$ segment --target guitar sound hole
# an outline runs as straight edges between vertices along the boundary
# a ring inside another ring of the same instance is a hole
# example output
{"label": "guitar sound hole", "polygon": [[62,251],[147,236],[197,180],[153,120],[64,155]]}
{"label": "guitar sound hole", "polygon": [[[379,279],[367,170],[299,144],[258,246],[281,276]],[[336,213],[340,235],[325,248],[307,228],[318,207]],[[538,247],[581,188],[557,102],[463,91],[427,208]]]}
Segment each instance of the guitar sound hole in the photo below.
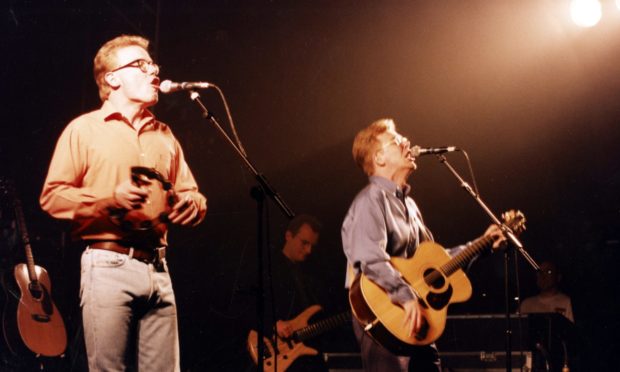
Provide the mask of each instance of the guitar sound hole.
{"label": "guitar sound hole", "polygon": [[37,284],[30,282],[28,288],[32,296],[35,300],[39,301],[42,299],[43,295],[43,291],[42,287],[38,284]]}
{"label": "guitar sound hole", "polygon": [[424,272],[424,278],[427,285],[435,289],[439,289],[443,287],[445,284],[445,279],[437,270],[430,268]]}

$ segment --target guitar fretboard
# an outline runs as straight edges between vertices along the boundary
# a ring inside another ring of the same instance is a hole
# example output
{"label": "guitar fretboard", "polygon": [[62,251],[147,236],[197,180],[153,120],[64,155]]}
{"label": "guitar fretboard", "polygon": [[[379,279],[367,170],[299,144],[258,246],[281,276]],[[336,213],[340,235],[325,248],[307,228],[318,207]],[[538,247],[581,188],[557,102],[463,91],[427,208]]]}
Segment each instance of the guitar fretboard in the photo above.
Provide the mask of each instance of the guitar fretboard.
{"label": "guitar fretboard", "polygon": [[317,322],[312,324],[308,326],[295,331],[293,337],[299,341],[303,341],[317,336],[325,332],[335,328],[345,323],[351,319],[351,312],[345,312]]}
{"label": "guitar fretboard", "polygon": [[[436,281],[442,279],[442,275],[449,276],[459,269],[463,268],[485,249],[493,243],[494,239],[490,236],[483,236],[470,243],[466,248],[446,263],[440,267],[440,271],[434,270],[425,276],[425,283],[436,283]],[[524,216],[519,212],[506,223],[511,229],[520,230],[524,229]]]}
{"label": "guitar fretboard", "polygon": [[38,280],[35,269],[35,265],[31,247],[24,214],[21,201],[17,195],[15,189],[13,182],[8,182],[7,188],[10,195],[13,199],[16,221],[18,229],[21,235],[21,239],[24,245],[26,261],[30,281],[35,288],[38,284]]}

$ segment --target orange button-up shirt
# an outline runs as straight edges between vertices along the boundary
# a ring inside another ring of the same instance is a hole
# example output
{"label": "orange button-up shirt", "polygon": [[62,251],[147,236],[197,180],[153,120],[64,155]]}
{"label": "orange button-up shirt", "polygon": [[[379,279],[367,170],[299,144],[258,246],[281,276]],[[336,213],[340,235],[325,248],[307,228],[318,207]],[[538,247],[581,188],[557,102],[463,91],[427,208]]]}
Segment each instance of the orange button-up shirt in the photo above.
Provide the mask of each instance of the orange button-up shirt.
{"label": "orange button-up shirt", "polygon": [[[110,209],[120,207],[114,198],[114,191],[117,185],[131,177],[130,169],[133,165],[153,168],[171,182],[174,190],[179,197],[190,197],[198,205],[201,220],[206,212],[206,198],[198,192],[197,184],[186,162],[180,145],[167,125],[156,120],[152,113],[145,109],[141,122],[140,130],[136,131],[113,105],[110,101],[105,101],[100,109],[80,116],[72,121],[65,129],[58,140],[40,198],[41,207],[55,218],[71,220],[73,224],[72,237],[87,240],[109,240],[132,239],[135,233],[122,228],[110,218]],[[167,225],[160,224],[151,232],[161,245],[166,245]]]}

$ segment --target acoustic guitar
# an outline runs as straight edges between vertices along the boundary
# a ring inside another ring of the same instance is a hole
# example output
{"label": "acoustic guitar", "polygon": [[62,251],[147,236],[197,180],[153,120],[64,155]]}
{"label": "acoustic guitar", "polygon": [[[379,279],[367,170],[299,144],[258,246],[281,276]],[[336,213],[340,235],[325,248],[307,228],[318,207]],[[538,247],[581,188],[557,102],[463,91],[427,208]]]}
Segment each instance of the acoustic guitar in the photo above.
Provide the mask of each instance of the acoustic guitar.
{"label": "acoustic guitar", "polygon": [[35,265],[28,235],[21,203],[15,194],[14,190],[10,190],[13,195],[16,221],[25,249],[26,263],[17,264],[12,272],[2,278],[6,296],[6,306],[2,318],[2,325],[4,338],[11,353],[17,356],[28,350],[38,356],[54,357],[63,354],[66,348],[67,340],[64,322],[51,297],[51,282],[47,272],[43,267]]}
{"label": "acoustic guitar", "polygon": [[[270,340],[265,337],[263,338],[265,354],[263,361],[263,370],[267,372],[282,372],[289,368],[296,359],[304,355],[317,355],[318,351],[303,344],[303,342],[320,335],[341,325],[351,320],[351,314],[348,312],[342,313],[320,321],[308,325],[308,320],[322,308],[318,305],[314,305],[307,308],[295,318],[290,321],[294,331],[291,337],[287,339],[278,338],[274,346]],[[247,339],[247,348],[254,363],[258,364],[258,339],[256,330],[251,330]]]}
{"label": "acoustic guitar", "polygon": [[[404,310],[401,306],[391,302],[386,291],[367,277],[363,273],[356,278],[349,291],[349,299],[353,314],[363,327],[366,332],[387,349],[397,354],[406,354],[411,347],[430,344],[440,337],[444,330],[447,314],[447,309],[450,304],[467,301],[472,294],[472,286],[463,270],[471,260],[493,243],[493,237],[481,237],[471,243],[456,256],[450,257],[443,247],[433,242],[423,242],[416,250],[414,256],[408,259],[393,257],[390,262],[414,291],[422,308],[424,322],[420,332],[410,335],[403,326]],[[503,215],[505,223],[513,232],[519,233],[525,229],[525,218],[521,212],[510,211]]]}

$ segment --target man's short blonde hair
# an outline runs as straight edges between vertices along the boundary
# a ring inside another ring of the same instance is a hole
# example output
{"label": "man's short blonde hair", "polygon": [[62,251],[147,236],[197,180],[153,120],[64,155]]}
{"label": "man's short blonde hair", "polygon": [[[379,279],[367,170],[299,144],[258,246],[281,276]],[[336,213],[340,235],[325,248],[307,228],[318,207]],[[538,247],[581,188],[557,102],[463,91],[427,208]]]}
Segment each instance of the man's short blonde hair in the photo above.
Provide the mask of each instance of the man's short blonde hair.
{"label": "man's short blonde hair", "polygon": [[368,176],[372,175],[374,172],[374,155],[380,143],[378,136],[390,130],[396,130],[394,121],[388,118],[384,118],[374,122],[359,132],[356,136],[353,143],[352,152],[354,160]]}
{"label": "man's short blonde hair", "polygon": [[111,87],[107,83],[104,75],[117,67],[116,50],[130,46],[138,46],[148,51],[149,41],[141,36],[131,35],[121,35],[105,43],[98,51],[94,59],[93,67],[94,77],[99,89],[100,100],[105,101],[108,97],[111,91]]}

